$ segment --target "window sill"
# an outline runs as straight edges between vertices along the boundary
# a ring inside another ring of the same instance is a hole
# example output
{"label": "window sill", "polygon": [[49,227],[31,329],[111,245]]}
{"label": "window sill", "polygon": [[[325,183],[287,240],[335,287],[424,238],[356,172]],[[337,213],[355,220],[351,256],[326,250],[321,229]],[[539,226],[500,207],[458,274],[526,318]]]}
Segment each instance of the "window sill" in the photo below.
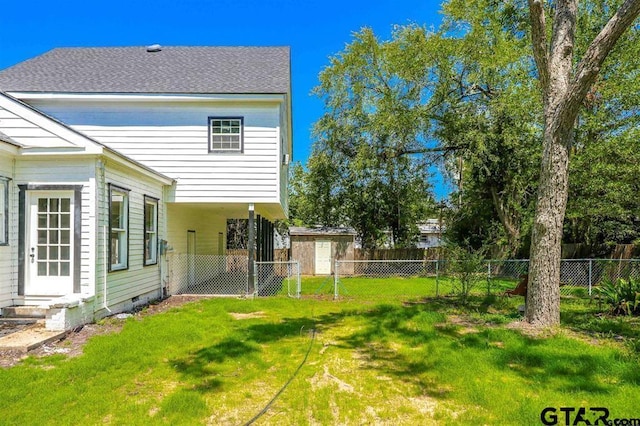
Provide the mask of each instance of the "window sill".
{"label": "window sill", "polygon": [[115,272],[127,270],[129,269],[128,266],[110,266],[109,268],[109,272]]}

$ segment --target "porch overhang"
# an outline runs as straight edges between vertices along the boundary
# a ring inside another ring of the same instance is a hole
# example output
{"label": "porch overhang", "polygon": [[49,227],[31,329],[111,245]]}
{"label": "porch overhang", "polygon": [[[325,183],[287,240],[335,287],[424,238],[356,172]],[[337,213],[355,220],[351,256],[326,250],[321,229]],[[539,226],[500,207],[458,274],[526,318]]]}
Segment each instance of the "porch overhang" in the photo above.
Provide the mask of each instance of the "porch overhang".
{"label": "porch overhang", "polygon": [[202,211],[222,216],[231,219],[247,219],[249,216],[249,205],[253,204],[255,214],[271,221],[287,219],[282,205],[278,203],[253,203],[248,202],[244,203],[205,203],[169,202],[166,204],[178,207],[182,206],[191,209]]}

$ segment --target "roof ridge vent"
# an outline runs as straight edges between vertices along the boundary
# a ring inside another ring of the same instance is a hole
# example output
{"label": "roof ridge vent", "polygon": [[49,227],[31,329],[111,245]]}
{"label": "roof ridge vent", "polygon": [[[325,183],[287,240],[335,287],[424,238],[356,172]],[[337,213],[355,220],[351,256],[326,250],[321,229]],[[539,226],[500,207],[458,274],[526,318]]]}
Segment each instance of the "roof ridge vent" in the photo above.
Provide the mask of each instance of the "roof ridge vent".
{"label": "roof ridge vent", "polygon": [[159,44],[155,44],[147,46],[146,51],[151,53],[158,52],[162,50],[162,46]]}

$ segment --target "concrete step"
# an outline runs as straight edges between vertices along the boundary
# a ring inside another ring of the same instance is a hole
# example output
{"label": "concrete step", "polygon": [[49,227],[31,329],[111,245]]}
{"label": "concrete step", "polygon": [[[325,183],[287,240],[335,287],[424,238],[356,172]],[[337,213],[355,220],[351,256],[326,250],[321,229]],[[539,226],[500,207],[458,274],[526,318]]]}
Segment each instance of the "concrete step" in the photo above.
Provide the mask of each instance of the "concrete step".
{"label": "concrete step", "polygon": [[44,323],[45,319],[38,317],[10,317],[8,318],[0,316],[0,325],[5,325],[9,326],[14,325],[30,325],[38,323]]}
{"label": "concrete step", "polygon": [[65,336],[66,332],[62,331],[47,331],[44,327],[32,326],[11,334],[0,337],[0,350],[12,350],[25,353],[44,344],[61,339]]}
{"label": "concrete step", "polygon": [[13,306],[9,307],[2,308],[2,318],[46,318],[47,308],[40,307],[36,306]]}

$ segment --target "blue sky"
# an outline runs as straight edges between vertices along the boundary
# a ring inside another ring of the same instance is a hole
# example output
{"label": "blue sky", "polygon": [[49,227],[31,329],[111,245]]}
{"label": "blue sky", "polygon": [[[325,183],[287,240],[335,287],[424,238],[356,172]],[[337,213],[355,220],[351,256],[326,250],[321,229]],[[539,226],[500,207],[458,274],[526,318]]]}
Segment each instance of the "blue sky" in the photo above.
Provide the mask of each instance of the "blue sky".
{"label": "blue sky", "polygon": [[[59,2],[33,0],[29,1],[5,1],[2,8],[3,15],[0,42],[0,70],[56,47],[110,46],[187,45],[291,46],[292,68],[294,139],[294,160],[305,163],[310,151],[310,128],[322,113],[322,102],[309,94],[318,81],[318,74],[328,63],[328,58],[342,50],[352,39],[352,33],[366,26],[372,28],[381,39],[388,39],[393,25],[413,23],[437,27],[441,21],[439,1],[412,0],[252,0],[128,0],[94,1],[63,0]],[[442,194],[445,190],[440,184],[436,191]]]}

